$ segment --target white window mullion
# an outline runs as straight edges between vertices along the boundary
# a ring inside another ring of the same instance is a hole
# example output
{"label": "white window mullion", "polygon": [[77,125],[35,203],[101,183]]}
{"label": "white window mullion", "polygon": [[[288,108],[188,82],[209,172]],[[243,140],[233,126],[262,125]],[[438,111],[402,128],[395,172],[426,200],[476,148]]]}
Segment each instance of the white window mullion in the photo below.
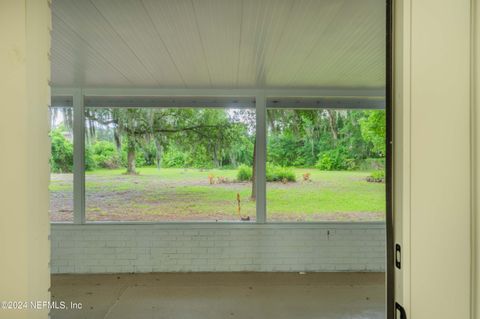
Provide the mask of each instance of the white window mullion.
{"label": "white window mullion", "polygon": [[256,219],[257,223],[266,223],[266,132],[266,99],[265,95],[256,95],[256,156],[255,160],[256,172],[255,178],[256,188]]}
{"label": "white window mullion", "polygon": [[84,98],[82,90],[78,88],[73,95],[73,113],[74,111],[73,121],[74,155],[73,153],[74,160],[73,167],[74,177],[73,195],[74,203],[74,224],[85,224],[85,121]]}

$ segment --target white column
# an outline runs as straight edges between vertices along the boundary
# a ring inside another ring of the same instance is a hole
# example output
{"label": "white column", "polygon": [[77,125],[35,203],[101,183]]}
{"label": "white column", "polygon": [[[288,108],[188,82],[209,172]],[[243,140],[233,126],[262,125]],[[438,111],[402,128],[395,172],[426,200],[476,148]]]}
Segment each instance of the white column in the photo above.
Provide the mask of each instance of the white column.
{"label": "white column", "polygon": [[256,210],[257,214],[256,217],[257,223],[266,223],[266,133],[266,99],[265,95],[256,95],[256,164],[256,174],[255,178],[256,188]]}
{"label": "white column", "polygon": [[[48,57],[50,46],[50,9],[46,0],[0,0],[0,94],[1,98],[0,107],[1,114],[0,119],[0,165],[2,169],[0,184],[0,301],[49,301],[50,272],[49,265],[50,250],[49,235],[49,156],[50,152],[48,110],[50,95],[49,85],[50,75],[50,65]],[[19,318],[48,318],[48,309],[40,310],[10,310],[0,309],[0,318],[14,319]]]}
{"label": "white column", "polygon": [[73,102],[74,114],[73,118],[74,124],[73,131],[74,139],[74,184],[73,188],[74,206],[74,224],[84,224],[86,219],[85,218],[85,146],[85,119],[84,98],[82,90],[76,89],[73,95]]}

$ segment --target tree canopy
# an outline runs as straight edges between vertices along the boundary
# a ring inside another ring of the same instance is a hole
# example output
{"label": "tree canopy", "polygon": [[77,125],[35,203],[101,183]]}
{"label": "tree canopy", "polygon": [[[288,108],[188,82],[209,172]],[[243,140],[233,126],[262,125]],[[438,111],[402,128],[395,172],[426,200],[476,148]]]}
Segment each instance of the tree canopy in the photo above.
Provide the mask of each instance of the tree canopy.
{"label": "tree canopy", "polygon": [[[255,111],[247,109],[188,108],[86,108],[86,158],[87,168],[103,167],[108,168],[125,167],[130,174],[135,174],[137,166],[178,167],[217,168],[225,167],[234,168],[240,165],[252,166],[254,162],[255,128]],[[273,165],[284,167],[315,167],[326,170],[340,170],[360,168],[367,158],[382,158],[385,153],[385,137],[386,127],[384,111],[338,110],[319,109],[308,110],[271,109],[267,113],[267,161]],[[62,172],[71,171],[73,163],[73,147],[64,132],[71,131],[71,108],[61,108],[52,113],[52,170]],[[63,117],[62,125],[57,125],[58,119]]]}

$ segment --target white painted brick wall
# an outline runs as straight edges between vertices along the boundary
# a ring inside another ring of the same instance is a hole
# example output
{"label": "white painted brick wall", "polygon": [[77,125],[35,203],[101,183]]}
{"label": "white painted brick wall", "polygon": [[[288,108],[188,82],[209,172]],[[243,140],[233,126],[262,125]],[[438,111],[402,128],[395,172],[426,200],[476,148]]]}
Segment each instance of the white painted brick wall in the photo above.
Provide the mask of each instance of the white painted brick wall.
{"label": "white painted brick wall", "polygon": [[92,224],[86,225],[52,224],[51,231],[51,273],[97,273],[230,271],[385,271],[385,225],[381,223],[334,223],[288,224],[173,224]]}

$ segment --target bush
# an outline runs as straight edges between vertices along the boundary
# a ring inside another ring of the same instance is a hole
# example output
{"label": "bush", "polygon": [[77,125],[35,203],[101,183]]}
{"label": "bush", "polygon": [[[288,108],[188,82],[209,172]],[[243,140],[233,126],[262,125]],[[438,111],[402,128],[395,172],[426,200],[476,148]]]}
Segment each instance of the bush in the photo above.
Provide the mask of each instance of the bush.
{"label": "bush", "polygon": [[317,162],[316,167],[321,170],[331,171],[334,170],[354,170],[357,166],[354,159],[348,157],[348,152],[343,148],[337,148],[335,149],[326,151],[320,154],[320,158]]}
{"label": "bush", "polygon": [[359,165],[360,170],[368,171],[375,170],[383,170],[385,167],[385,158],[367,158],[363,160],[362,160]]}
{"label": "bush", "polygon": [[252,179],[252,167],[251,167],[243,164],[238,167],[237,176],[237,180],[240,181],[251,181]]}
{"label": "bush", "polygon": [[[269,182],[281,181],[282,182],[296,182],[296,177],[293,169],[289,167],[284,167],[278,166],[267,162],[266,169],[266,180]],[[239,165],[237,173],[237,181],[252,181],[252,167],[245,165]]]}
{"label": "bush", "polygon": [[168,168],[181,168],[186,167],[187,163],[187,154],[184,152],[182,152],[175,148],[170,148],[163,154],[162,161],[162,166]]}
{"label": "bush", "polygon": [[195,149],[186,151],[181,149],[174,146],[169,146],[163,155],[162,160],[162,166],[168,168],[194,168],[209,169],[214,167],[214,164],[210,155],[203,147],[196,147]]}
{"label": "bush", "polygon": [[121,161],[115,145],[111,142],[105,141],[98,141],[92,145],[91,149],[92,153],[92,156],[96,166],[103,168],[107,168],[111,169],[121,167]]}
{"label": "bush", "polygon": [[386,111],[367,111],[367,117],[362,118],[359,122],[361,127],[361,132],[363,139],[367,142],[371,142],[373,145],[372,151],[376,153],[381,156],[386,154],[386,145],[385,141],[386,135]]}
{"label": "bush", "polygon": [[326,153],[321,156],[321,157],[317,162],[316,167],[321,170],[334,170],[334,164],[333,160],[328,153]]}
{"label": "bush", "polygon": [[90,171],[96,169],[97,167],[96,163],[94,159],[93,153],[91,149],[91,147],[86,147],[85,150],[85,169],[86,171]]}
{"label": "bush", "polygon": [[267,153],[268,157],[268,161],[278,165],[285,166],[292,165],[301,166],[305,164],[305,160],[302,155],[300,149],[303,143],[299,137],[292,133],[286,133],[281,135],[274,135],[270,136],[267,145],[268,148]]}
{"label": "bush", "polygon": [[267,163],[266,168],[266,180],[269,182],[278,181],[287,182],[285,181],[294,182],[296,181],[296,177],[294,172],[292,168],[288,167],[283,167],[274,165],[270,163]]}
{"label": "bush", "polygon": [[371,175],[367,177],[367,181],[369,182],[384,183],[385,181],[385,171],[383,170],[379,170],[371,173]]}
{"label": "bush", "polygon": [[145,144],[140,147],[137,151],[143,158],[143,160],[144,164],[141,166],[156,166],[156,158],[157,150],[153,141],[149,141],[151,142]]}
{"label": "bush", "polygon": [[215,164],[212,159],[211,156],[207,150],[203,147],[196,147],[196,148],[186,153],[185,157],[186,159],[186,165],[183,167],[190,167],[204,169],[209,169],[214,168]]}
{"label": "bush", "polygon": [[50,161],[51,167],[52,172],[61,173],[68,173],[73,171],[73,144],[69,140],[65,138],[64,133],[61,129],[55,129],[50,133],[51,141],[51,157]]}

